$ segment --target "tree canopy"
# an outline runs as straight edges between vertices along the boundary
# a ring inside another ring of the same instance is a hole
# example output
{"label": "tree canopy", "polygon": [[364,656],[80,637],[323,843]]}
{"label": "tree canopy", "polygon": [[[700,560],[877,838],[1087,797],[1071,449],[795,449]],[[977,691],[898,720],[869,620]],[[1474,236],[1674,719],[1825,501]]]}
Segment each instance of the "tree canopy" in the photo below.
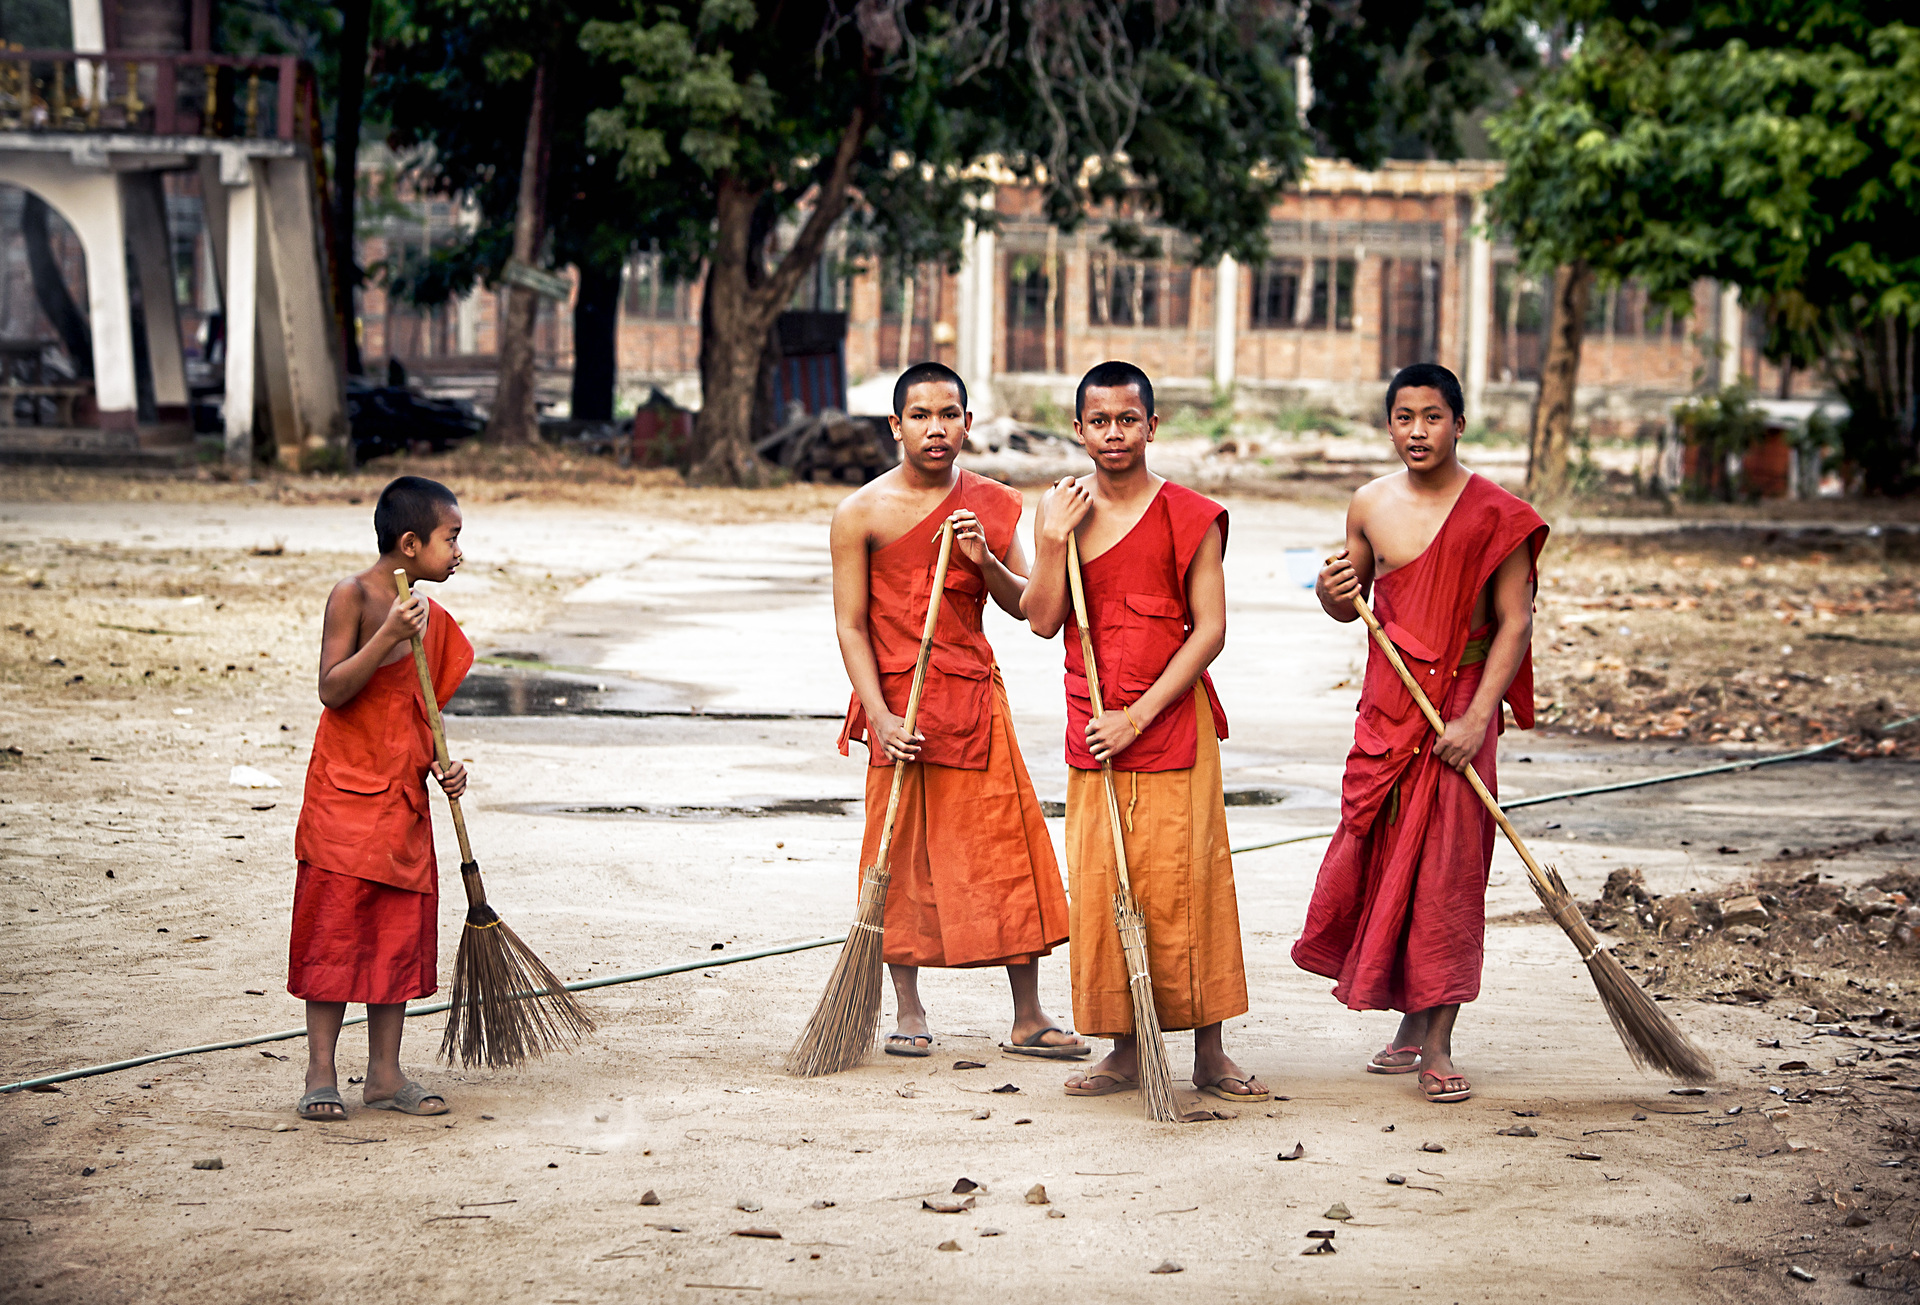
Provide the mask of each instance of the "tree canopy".
{"label": "tree canopy", "polygon": [[1584,265],[1604,282],[1634,277],[1671,303],[1684,303],[1698,277],[1735,285],[1769,311],[1772,356],[1817,359],[1852,408],[1843,443],[1871,487],[1894,491],[1911,482],[1916,466],[1912,333],[1920,321],[1920,244],[1912,236],[1920,201],[1920,39],[1903,6],[1878,0],[1719,0],[1711,5],[1669,0],[1581,0],[1532,6],[1531,17],[1571,24],[1579,39],[1564,63],[1543,75],[1490,129],[1509,166],[1492,198],[1492,211],[1533,266]]}

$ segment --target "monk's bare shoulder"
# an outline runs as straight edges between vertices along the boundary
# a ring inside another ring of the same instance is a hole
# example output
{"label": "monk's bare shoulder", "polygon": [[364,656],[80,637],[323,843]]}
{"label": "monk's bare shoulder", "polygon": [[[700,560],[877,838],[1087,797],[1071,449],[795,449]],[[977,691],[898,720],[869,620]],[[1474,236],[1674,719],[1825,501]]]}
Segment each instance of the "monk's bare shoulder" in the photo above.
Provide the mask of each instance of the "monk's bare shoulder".
{"label": "monk's bare shoulder", "polygon": [[898,468],[886,472],[856,489],[841,500],[835,509],[831,521],[832,532],[837,536],[850,531],[866,534],[870,533],[876,516],[884,508],[884,500],[892,484],[898,477]]}
{"label": "monk's bare shoulder", "polygon": [[1363,528],[1371,518],[1388,504],[1404,495],[1407,472],[1403,469],[1377,478],[1357,488],[1351,497],[1349,509],[1350,520]]}

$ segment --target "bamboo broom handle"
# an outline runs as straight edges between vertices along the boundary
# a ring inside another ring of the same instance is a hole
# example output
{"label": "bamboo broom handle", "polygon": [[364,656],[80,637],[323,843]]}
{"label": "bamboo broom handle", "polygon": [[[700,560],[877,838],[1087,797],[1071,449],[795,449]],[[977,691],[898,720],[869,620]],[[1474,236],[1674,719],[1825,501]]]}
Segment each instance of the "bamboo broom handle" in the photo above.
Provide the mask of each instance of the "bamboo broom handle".
{"label": "bamboo broom handle", "polygon": [[[915,726],[944,592],[944,580],[948,570],[953,539],[953,528],[950,521],[942,525],[940,548],[907,707],[903,720],[906,731],[911,734]],[[874,865],[879,868],[887,865],[907,761],[896,761],[880,844]]]}
{"label": "bamboo broom handle", "polygon": [[[1350,599],[1373,638],[1410,692],[1436,734],[1444,734],[1445,724],[1422,687],[1410,673],[1398,651],[1364,598],[1357,593]],[[1462,772],[1526,866],[1537,893],[1544,896],[1552,892],[1552,884],[1471,764]]]}
{"label": "bamboo broom handle", "polygon": [[[435,747],[436,760],[444,774],[450,763],[441,713],[424,650],[422,635],[414,635],[411,641],[412,654]],[[484,891],[477,882],[477,875],[466,875],[464,867],[475,864],[459,799],[449,797],[449,804],[463,862],[463,879],[466,883],[470,906],[485,903]],[[412,596],[409,580],[405,570],[396,569],[394,573],[400,597],[404,600]]]}
{"label": "bamboo broom handle", "polygon": [[[1088,681],[1090,702],[1096,718],[1105,713],[1089,626],[1076,535],[1070,533],[1068,541],[1068,578],[1074,613],[1081,643],[1085,673]],[[1113,777],[1111,760],[1102,762],[1103,780],[1116,859],[1120,889],[1131,897],[1130,877],[1124,843],[1122,824]]]}

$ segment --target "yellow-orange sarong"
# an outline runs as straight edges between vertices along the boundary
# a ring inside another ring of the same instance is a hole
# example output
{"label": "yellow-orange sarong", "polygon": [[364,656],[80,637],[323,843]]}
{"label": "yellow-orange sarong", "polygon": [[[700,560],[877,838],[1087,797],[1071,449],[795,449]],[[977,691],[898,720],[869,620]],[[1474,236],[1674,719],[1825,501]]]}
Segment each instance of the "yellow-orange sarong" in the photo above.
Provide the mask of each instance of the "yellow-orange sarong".
{"label": "yellow-orange sarong", "polygon": [[[1219,750],[1211,711],[1195,686],[1198,739],[1195,766],[1186,770],[1114,774],[1133,890],[1145,916],[1149,966],[1156,1010],[1164,1031],[1190,1030],[1239,1016],[1249,1009],[1223,795]],[[1111,1037],[1133,1031],[1132,1005],[1124,956],[1111,912],[1116,883],[1115,862],[1101,771],[1069,768],[1065,840],[1071,888],[1071,963],[1075,1026],[1084,1036]]]}
{"label": "yellow-orange sarong", "polygon": [[[1068,938],[1068,907],[1052,843],[1011,726],[1006,694],[996,667],[993,678],[987,765],[978,771],[923,763],[906,767],[890,857],[892,872],[884,919],[883,958],[888,964],[961,968],[1025,964],[1045,955]],[[866,828],[860,864],[869,866],[877,854],[894,768],[876,765],[867,771]]]}

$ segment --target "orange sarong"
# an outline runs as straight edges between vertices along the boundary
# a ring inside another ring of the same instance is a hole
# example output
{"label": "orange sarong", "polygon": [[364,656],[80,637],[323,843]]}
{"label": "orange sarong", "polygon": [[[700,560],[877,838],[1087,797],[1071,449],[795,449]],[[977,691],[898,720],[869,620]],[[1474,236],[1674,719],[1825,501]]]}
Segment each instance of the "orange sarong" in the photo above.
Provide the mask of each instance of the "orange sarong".
{"label": "orange sarong", "polygon": [[[1219,748],[1209,704],[1196,684],[1193,715],[1198,733],[1195,763],[1190,769],[1114,773],[1131,881],[1146,920],[1147,944],[1155,1007],[1164,1031],[1200,1028],[1247,1012],[1248,999],[1223,794]],[[1116,866],[1101,771],[1069,768],[1065,836],[1071,888],[1071,961],[1075,1027],[1086,1036],[1111,1037],[1132,1032],[1133,1020],[1126,965],[1112,913]]]}
{"label": "orange sarong", "polygon": [[[289,945],[288,992],[309,1001],[393,1004],[433,993],[436,987],[438,878],[425,780],[435,756],[416,667],[410,654],[377,669],[353,700],[338,709],[324,708],[315,736],[295,838],[297,867]],[[444,707],[471,667],[473,648],[446,610],[429,599],[429,624],[422,640],[437,700]]]}
{"label": "orange sarong", "polygon": [[[964,968],[1028,964],[1067,940],[1069,911],[1050,837],[1012,729],[1005,691],[996,667],[993,673],[985,767],[977,770],[915,762],[906,766],[891,853],[891,876],[884,921],[883,957],[888,964]],[[885,764],[867,768],[866,825],[861,864],[869,865],[877,855],[894,769]]]}

